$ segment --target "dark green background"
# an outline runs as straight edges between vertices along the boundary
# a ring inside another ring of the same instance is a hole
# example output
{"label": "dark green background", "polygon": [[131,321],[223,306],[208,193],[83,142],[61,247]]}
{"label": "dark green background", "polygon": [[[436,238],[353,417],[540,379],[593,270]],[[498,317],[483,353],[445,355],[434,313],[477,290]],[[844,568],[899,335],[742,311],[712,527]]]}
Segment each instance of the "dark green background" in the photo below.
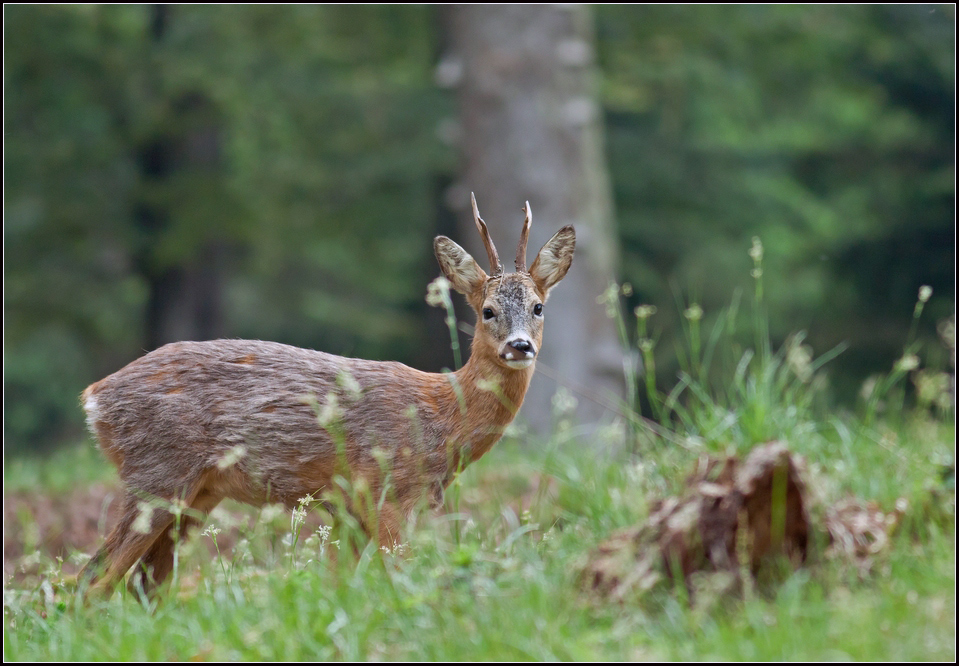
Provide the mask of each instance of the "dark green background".
{"label": "dark green background", "polygon": [[[457,150],[442,140],[456,115],[455,96],[433,82],[443,38],[435,7],[280,6],[5,6],[4,431],[7,453],[48,448],[78,438],[83,422],[76,396],[87,385],[171,337],[246,337],[276,340],[342,354],[403,361],[430,371],[451,363],[440,316],[424,304],[425,284],[437,274],[430,243],[436,233],[456,234],[443,194],[457,172]],[[669,340],[680,334],[676,297],[703,304],[708,322],[738,289],[752,290],[748,249],[755,234],[764,242],[766,294],[774,343],[802,328],[818,354],[845,340],[851,348],[831,365],[835,399],[849,400],[866,374],[887,369],[902,351],[919,285],[935,288],[920,332],[933,341],[936,321],[952,313],[954,298],[954,10],[953,6],[619,6],[594,8],[607,153],[622,253],[621,278],[635,286],[632,302],[656,303],[663,385],[676,373]],[[168,313],[177,307],[194,315],[172,324]],[[943,364],[934,342],[925,362]]]}

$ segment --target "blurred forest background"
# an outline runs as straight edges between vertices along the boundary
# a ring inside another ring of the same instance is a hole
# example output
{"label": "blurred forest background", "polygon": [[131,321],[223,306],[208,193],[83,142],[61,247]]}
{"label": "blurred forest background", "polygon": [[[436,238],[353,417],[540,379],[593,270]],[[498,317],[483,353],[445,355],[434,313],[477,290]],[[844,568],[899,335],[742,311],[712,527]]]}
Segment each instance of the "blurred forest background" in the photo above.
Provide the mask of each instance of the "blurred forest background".
{"label": "blurred forest background", "polygon": [[[496,193],[467,177],[478,158],[470,155],[462,67],[454,55],[483,21],[459,21],[437,6],[4,6],[5,141],[4,258],[4,436],[7,455],[48,449],[82,437],[81,389],[149,350],[172,340],[229,337],[269,339],[350,356],[397,360],[433,372],[453,364],[441,313],[425,304],[426,284],[438,274],[431,239],[440,232],[475,250],[460,212],[474,188],[485,218],[514,235],[493,233],[503,258],[511,258],[525,197],[533,204],[535,230],[547,236],[562,226],[541,192],[495,203]],[[771,333],[776,344],[801,329],[818,355],[845,340],[850,348],[831,364],[831,393],[837,404],[852,402],[865,376],[888,369],[902,351],[920,284],[934,287],[919,333],[934,342],[936,322],[953,313],[955,274],[955,17],[952,5],[816,6],[601,6],[575,8],[582,32],[543,55],[590,69],[590,104],[570,107],[602,142],[588,179],[598,193],[592,213],[580,211],[612,278],[633,284],[628,305],[655,304],[659,379],[669,387],[677,369],[671,341],[682,333],[679,301],[701,304],[708,323],[739,289],[752,289],[750,239],[763,238]],[[551,309],[546,333],[569,324]],[[554,350],[569,357],[584,354],[576,347]]]}

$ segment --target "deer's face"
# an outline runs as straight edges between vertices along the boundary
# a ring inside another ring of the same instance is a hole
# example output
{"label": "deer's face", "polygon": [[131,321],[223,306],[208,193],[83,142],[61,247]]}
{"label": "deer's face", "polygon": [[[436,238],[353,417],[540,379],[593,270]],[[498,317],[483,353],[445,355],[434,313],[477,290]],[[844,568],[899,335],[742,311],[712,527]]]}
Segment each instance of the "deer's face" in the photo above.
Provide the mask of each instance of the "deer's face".
{"label": "deer's face", "polygon": [[528,368],[534,361],[542,343],[544,316],[544,299],[538,292],[532,279],[527,274],[514,273],[488,279],[481,308],[477,313],[477,333],[489,338],[489,343],[496,346],[496,358],[503,364],[512,369]]}
{"label": "deer's face", "polygon": [[473,199],[474,218],[484,240],[492,269],[492,275],[487,275],[472,257],[457,244],[442,235],[434,239],[434,248],[440,267],[454,289],[465,295],[477,316],[474,346],[478,344],[488,356],[494,356],[497,362],[511,369],[524,369],[533,364],[542,344],[545,303],[551,288],[563,278],[571,265],[575,244],[575,232],[571,226],[564,227],[544,245],[530,269],[526,269],[526,245],[531,217],[528,201],[526,207],[526,218],[516,258],[517,273],[505,273],[484,223],[480,217]]}

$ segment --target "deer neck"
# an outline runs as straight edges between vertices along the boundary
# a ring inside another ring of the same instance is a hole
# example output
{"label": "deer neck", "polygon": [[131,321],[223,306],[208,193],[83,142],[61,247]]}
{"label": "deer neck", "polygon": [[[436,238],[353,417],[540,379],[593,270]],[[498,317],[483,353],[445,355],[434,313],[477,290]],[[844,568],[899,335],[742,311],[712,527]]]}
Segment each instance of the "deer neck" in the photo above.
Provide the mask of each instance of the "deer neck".
{"label": "deer neck", "polygon": [[454,438],[460,445],[460,455],[463,466],[476,460],[486,453],[501,437],[505,428],[513,419],[521,406],[534,371],[534,365],[524,369],[509,369],[498,363],[492,355],[495,351],[476,344],[475,338],[468,363],[454,374],[455,380],[454,390],[462,394],[457,400],[461,417]]}

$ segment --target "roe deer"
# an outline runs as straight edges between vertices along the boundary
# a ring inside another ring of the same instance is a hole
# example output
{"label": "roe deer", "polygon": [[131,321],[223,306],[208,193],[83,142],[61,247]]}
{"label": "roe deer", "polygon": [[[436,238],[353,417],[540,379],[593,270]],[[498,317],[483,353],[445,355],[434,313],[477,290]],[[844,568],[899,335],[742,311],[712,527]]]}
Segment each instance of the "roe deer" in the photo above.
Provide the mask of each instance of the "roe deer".
{"label": "roe deer", "polygon": [[[88,387],[81,396],[89,427],[126,486],[119,522],[81,573],[93,592],[107,593],[139,559],[129,586],[151,592],[173,568],[175,539],[200,522],[225,497],[256,505],[277,501],[293,508],[302,497],[336,493],[367,533],[389,549],[400,543],[400,523],[425,496],[435,507],[459,469],[483,456],[499,439],[523,401],[543,338],[543,302],[571,265],[575,243],[574,228],[566,225],[543,246],[530,269],[526,269],[526,246],[532,217],[528,201],[513,273],[506,273],[473,198],[473,216],[489,257],[492,272],[489,276],[465,250],[444,235],[434,239],[434,252],[444,275],[478,315],[469,361],[455,373],[425,373],[399,363],[352,359],[271,342],[235,340],[172,343],[157,349]],[[368,489],[376,509],[362,509],[335,484],[337,473]],[[186,509],[178,522],[168,509],[174,501]],[[151,500],[162,508],[149,510]]]}

